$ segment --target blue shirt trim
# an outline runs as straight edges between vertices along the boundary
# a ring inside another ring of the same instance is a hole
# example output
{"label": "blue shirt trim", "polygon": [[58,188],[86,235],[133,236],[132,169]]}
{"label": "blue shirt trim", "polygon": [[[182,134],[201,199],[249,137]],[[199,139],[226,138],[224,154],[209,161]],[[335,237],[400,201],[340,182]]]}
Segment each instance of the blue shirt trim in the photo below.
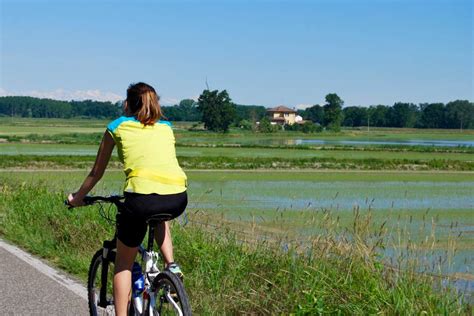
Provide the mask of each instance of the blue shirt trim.
{"label": "blue shirt trim", "polygon": [[133,117],[122,116],[108,124],[107,129],[108,130],[113,133],[119,126],[122,123],[126,121],[129,121],[140,122]]}
{"label": "blue shirt trim", "polygon": [[[107,125],[107,130],[108,130],[113,133],[119,126],[122,123],[128,121],[132,121],[140,123],[135,117],[131,116],[127,117],[128,116],[122,116],[117,119],[113,121]],[[168,125],[169,127],[173,127],[172,126],[171,122],[162,120],[159,120],[157,123]]]}
{"label": "blue shirt trim", "polygon": [[172,127],[172,123],[168,121],[160,120],[156,123],[159,123],[167,125],[171,127]]}

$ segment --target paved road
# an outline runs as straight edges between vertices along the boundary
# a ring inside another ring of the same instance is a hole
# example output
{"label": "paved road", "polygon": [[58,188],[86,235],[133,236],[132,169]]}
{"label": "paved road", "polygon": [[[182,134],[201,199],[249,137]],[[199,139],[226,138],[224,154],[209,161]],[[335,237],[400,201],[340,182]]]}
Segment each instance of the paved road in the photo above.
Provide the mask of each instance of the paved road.
{"label": "paved road", "polygon": [[5,243],[0,238],[0,315],[88,315],[88,309],[85,288],[51,268],[44,265],[36,259]]}

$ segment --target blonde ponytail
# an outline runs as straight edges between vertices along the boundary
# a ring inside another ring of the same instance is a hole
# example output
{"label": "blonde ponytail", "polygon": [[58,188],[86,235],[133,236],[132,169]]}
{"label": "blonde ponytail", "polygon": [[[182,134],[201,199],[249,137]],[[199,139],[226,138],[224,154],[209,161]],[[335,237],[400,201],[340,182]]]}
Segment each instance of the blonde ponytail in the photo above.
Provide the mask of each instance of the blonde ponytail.
{"label": "blonde ponytail", "polygon": [[159,102],[159,97],[155,91],[154,88],[147,84],[141,82],[139,83],[130,85],[127,91],[127,98],[126,103],[129,114],[134,115],[142,124],[147,125],[152,125],[163,116]]}

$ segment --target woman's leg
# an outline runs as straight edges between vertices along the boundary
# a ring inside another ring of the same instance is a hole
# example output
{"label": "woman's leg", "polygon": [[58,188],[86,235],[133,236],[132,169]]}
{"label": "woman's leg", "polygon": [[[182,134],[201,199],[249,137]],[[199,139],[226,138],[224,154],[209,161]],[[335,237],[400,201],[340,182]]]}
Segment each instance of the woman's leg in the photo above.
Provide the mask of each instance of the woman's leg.
{"label": "woman's leg", "polygon": [[128,314],[127,311],[130,295],[131,287],[131,270],[139,247],[128,247],[119,240],[117,240],[117,251],[115,263],[115,270],[113,286],[114,290],[114,296],[115,312],[117,316],[124,316]]}
{"label": "woman's leg", "polygon": [[169,221],[158,224],[155,230],[155,239],[159,247],[164,259],[166,266],[170,263],[174,262],[173,253],[173,248],[170,230],[169,227]]}

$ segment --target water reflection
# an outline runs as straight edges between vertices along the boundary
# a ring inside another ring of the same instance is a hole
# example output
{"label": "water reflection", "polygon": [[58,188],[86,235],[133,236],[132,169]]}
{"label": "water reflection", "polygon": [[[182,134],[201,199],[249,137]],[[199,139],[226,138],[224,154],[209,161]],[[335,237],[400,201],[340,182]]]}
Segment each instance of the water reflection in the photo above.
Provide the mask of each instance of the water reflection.
{"label": "water reflection", "polygon": [[[215,203],[215,197],[223,204],[232,206],[233,210],[264,209],[274,209],[278,208],[290,210],[299,210],[307,208],[327,208],[345,210],[351,210],[355,205],[364,208],[370,207],[378,210],[399,209],[459,209],[474,210],[474,182],[433,182],[421,181],[413,182],[391,181],[382,182],[352,181],[334,181],[330,182],[312,181],[237,181],[221,181],[215,184],[217,190],[208,194],[201,204],[207,208],[217,207]],[[200,192],[209,188],[209,183],[202,183],[194,181],[189,185],[192,192]]]}
{"label": "water reflection", "polygon": [[372,145],[391,145],[420,146],[449,147],[474,147],[474,141],[446,140],[390,140],[386,141],[366,140],[332,140],[310,139],[262,139],[254,142],[260,145],[272,145],[276,146],[281,145],[291,146],[306,145],[349,145],[353,146]]}

